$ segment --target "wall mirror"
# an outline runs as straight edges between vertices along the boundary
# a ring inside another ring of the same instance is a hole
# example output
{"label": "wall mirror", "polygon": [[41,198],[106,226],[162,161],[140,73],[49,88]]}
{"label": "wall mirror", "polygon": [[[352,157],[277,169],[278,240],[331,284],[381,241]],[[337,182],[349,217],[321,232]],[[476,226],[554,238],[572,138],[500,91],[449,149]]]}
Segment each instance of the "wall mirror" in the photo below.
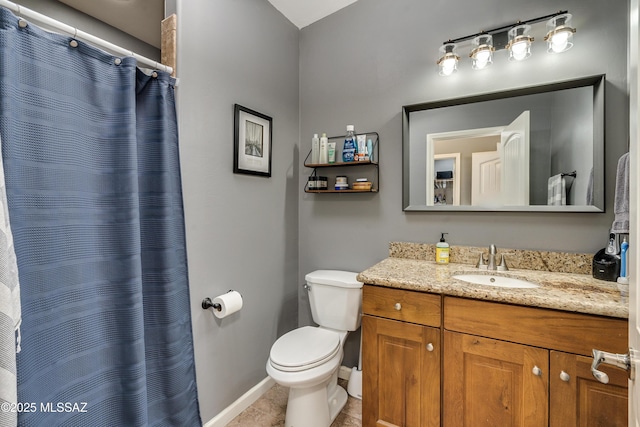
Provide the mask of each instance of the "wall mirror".
{"label": "wall mirror", "polygon": [[408,211],[501,211],[604,212],[604,97],[605,77],[601,75],[573,80],[434,102],[403,106],[403,210]]}

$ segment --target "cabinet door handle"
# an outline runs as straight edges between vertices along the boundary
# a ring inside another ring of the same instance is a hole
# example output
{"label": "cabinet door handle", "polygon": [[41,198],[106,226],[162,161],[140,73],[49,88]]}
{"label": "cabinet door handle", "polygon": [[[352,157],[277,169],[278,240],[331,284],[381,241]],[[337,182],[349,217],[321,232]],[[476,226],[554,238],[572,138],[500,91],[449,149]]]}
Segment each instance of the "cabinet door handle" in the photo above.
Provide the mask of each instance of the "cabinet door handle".
{"label": "cabinet door handle", "polygon": [[434,351],[434,347],[432,343],[428,343],[426,347],[426,348],[429,352],[433,352]]}
{"label": "cabinet door handle", "polygon": [[570,376],[567,372],[563,371],[561,371],[560,375],[560,379],[565,382],[569,382],[570,380]]}
{"label": "cabinet door handle", "polygon": [[537,376],[542,376],[542,371],[539,367],[535,366],[534,366],[532,370],[532,373]]}
{"label": "cabinet door handle", "polygon": [[400,303],[395,303],[394,308],[399,311],[400,311],[402,307]]}

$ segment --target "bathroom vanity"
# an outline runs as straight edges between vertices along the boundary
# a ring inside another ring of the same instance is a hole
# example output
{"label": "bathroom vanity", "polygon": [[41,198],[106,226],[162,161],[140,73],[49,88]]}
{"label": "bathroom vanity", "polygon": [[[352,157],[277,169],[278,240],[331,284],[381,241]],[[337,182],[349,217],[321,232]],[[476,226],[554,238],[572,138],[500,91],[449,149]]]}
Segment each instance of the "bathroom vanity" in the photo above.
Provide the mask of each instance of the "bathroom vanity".
{"label": "bathroom vanity", "polygon": [[586,257],[555,262],[548,253],[511,252],[517,266],[533,265],[536,261],[561,271],[543,271],[514,268],[499,275],[527,280],[540,286],[530,289],[501,288],[467,283],[451,278],[463,272],[480,273],[467,261],[478,248],[463,250],[452,248],[452,264],[442,265],[429,261],[431,245],[423,245],[421,256],[407,255],[406,247],[392,247],[391,256],[360,274],[358,278],[366,284],[363,289],[363,426],[553,426],[561,427],[587,425],[627,426],[627,373],[620,369],[602,366],[598,368],[609,375],[608,385],[598,381],[592,375],[592,349],[624,354],[627,350],[628,306],[616,283],[599,281],[579,272],[562,272],[567,269],[586,269]]}

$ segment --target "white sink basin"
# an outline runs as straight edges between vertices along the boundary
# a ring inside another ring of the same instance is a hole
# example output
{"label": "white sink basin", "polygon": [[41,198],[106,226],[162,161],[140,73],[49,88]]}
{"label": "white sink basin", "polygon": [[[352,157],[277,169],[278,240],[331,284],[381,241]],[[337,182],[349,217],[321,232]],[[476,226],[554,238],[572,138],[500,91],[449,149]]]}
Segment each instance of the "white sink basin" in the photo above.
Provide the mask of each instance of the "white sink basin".
{"label": "white sink basin", "polygon": [[451,276],[455,279],[461,280],[470,283],[481,285],[508,288],[536,288],[540,285],[520,279],[496,275],[484,274],[458,274]]}

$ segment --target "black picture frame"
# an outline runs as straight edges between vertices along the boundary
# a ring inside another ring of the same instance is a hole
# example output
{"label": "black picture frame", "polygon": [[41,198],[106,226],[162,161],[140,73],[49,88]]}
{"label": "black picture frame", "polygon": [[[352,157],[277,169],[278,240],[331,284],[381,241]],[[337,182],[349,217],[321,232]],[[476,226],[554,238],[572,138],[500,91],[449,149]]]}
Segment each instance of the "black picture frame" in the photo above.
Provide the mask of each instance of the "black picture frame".
{"label": "black picture frame", "polygon": [[272,157],[272,118],[266,115],[240,105],[235,103],[234,108],[234,173],[271,177]]}

